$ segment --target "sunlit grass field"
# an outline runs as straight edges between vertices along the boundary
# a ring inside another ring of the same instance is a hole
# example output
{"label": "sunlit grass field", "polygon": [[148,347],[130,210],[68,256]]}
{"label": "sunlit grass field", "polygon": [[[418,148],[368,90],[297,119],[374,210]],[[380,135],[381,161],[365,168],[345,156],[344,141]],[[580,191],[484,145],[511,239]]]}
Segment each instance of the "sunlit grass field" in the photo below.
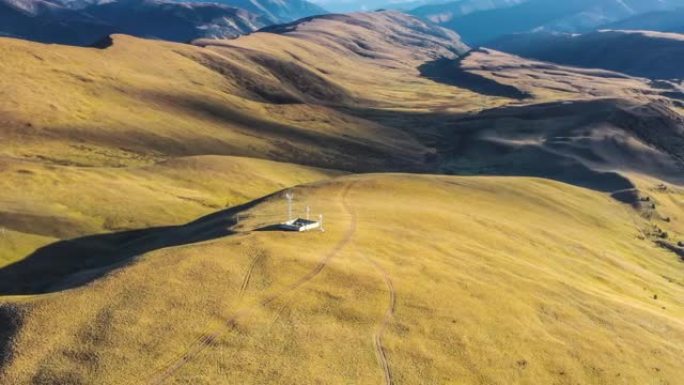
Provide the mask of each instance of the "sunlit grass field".
{"label": "sunlit grass field", "polygon": [[[278,195],[246,211],[235,236],[148,253],[132,265],[81,289],[12,301],[27,309],[25,323],[17,340],[16,357],[4,372],[3,383],[87,383],[285,383],[381,383],[384,377],[374,340],[389,309],[387,327],[380,338],[393,383],[458,384],[521,383],[677,383],[682,373],[681,361],[684,332],[684,276],[676,256],[639,237],[640,216],[607,195],[554,182],[522,178],[371,175],[341,178],[295,189],[297,210],[307,205],[326,214],[326,232],[294,233],[250,231],[285,215],[285,201]],[[390,286],[396,301],[391,308]]]}
{"label": "sunlit grass field", "polygon": [[211,212],[245,203],[261,196],[293,185],[315,181],[337,175],[341,172],[257,159],[223,156],[199,156],[172,159],[155,165],[123,168],[103,168],[47,166],[25,161],[0,161],[0,225],[3,230],[0,236],[4,245],[0,250],[0,267],[29,255],[33,250],[61,239],[68,239],[100,233],[181,224]]}
{"label": "sunlit grass field", "polygon": [[[40,274],[24,281],[15,295],[0,295],[0,375],[1,385],[172,384],[678,384],[684,376],[684,273],[681,256],[656,244],[664,230],[671,245],[684,240],[684,189],[662,178],[670,160],[605,120],[587,120],[580,101],[622,99],[647,104],[661,98],[645,80],[561,67],[539,69],[541,64],[491,51],[474,52],[463,61],[464,70],[530,94],[523,101],[421,77],[419,66],[452,52],[412,29],[398,30],[379,13],[359,17],[365,22],[345,24],[332,19],[310,22],[286,36],[264,32],[228,41],[197,42],[199,46],[160,42],[116,35],[108,49],[64,47],[0,38],[0,267],[0,275],[13,266],[36,263]],[[452,161],[441,151],[453,145],[503,163],[519,160],[536,164],[559,162],[564,172],[586,164],[590,172],[617,171],[634,183],[642,205],[622,204],[608,194],[550,180],[516,176],[434,176],[435,172],[498,174],[472,159],[460,159],[461,170],[442,167]],[[265,230],[286,218],[283,190],[294,191],[296,215],[324,215],[325,232],[290,233]],[[565,147],[548,145],[545,133],[560,124],[570,127],[556,135],[574,135]],[[551,116],[536,116],[541,103],[556,103]],[[503,107],[529,107],[519,117]],[[621,111],[611,105],[592,114]],[[543,145],[546,152],[524,152]],[[605,143],[627,144],[616,150]],[[629,154],[637,160],[620,163]]]}

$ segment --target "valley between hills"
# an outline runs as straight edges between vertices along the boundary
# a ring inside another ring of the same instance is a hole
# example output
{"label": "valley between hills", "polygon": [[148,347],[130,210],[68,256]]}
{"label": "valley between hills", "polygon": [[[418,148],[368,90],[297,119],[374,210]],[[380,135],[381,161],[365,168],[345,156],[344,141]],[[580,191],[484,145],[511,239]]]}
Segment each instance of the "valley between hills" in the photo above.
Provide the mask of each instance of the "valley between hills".
{"label": "valley between hills", "polygon": [[[185,45],[115,34],[106,48],[70,47],[0,37],[0,344],[0,384],[678,384],[684,376],[684,109],[678,85],[603,69],[574,67],[528,59],[486,48],[470,49],[455,33],[396,11],[309,17],[230,40],[201,39]],[[325,216],[325,232],[296,233],[267,230],[287,216],[283,191],[294,192],[294,212],[302,217],[306,207]]]}

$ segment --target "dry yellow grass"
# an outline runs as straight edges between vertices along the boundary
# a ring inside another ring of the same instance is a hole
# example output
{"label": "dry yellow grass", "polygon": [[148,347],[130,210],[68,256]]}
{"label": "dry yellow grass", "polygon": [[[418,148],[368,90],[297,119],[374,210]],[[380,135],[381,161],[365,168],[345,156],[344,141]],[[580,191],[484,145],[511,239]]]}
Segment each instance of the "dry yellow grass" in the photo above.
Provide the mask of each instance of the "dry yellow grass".
{"label": "dry yellow grass", "polygon": [[0,267],[25,257],[37,248],[62,239],[68,239],[98,233],[180,224],[222,208],[234,206],[289,186],[310,182],[341,174],[340,172],[250,158],[211,156],[199,156],[173,159],[155,165],[124,168],[100,168],[48,166],[26,161],[0,160],[0,225],[3,229],[0,239]]}
{"label": "dry yellow grass", "polygon": [[[604,194],[551,181],[526,178],[384,175],[338,176],[342,170],[433,170],[436,148],[468,126],[458,121],[466,113],[513,104],[615,97],[645,102],[660,98],[639,79],[611,79],[565,68],[531,70],[527,62],[493,52],[472,54],[464,63],[469,71],[530,92],[534,97],[524,101],[480,94],[420,77],[418,67],[445,52],[432,36],[421,49],[388,38],[387,15],[357,16],[363,23],[340,25],[335,19],[310,22],[287,36],[263,33],[201,47],[114,36],[114,45],[104,50],[44,45],[0,38],[0,227],[0,268],[13,262],[28,263],[35,248],[78,236],[182,223],[296,184],[318,182],[296,188],[298,212],[307,204],[326,215],[326,232],[301,234],[251,231],[283,218],[283,200],[276,196],[245,210],[236,234],[219,238],[235,212],[217,213],[167,235],[211,240],[161,249],[154,245],[169,245],[150,235],[149,249],[115,265],[87,264],[112,255],[87,255],[86,269],[21,295],[0,297],[0,323],[16,328],[0,330],[0,376],[1,384],[376,384],[390,381],[394,384],[676,384],[684,375],[684,277],[677,255],[655,245],[643,231],[658,224],[676,239],[684,234],[681,188],[651,192],[667,222],[632,210]],[[520,131],[483,139],[508,143],[515,150],[542,142]],[[645,192],[660,183],[653,175],[627,174]],[[641,153],[645,165],[659,164],[661,154]],[[44,263],[62,267],[68,248]],[[548,158],[526,155],[516,158],[543,164]],[[52,279],[48,271],[26,285]],[[128,242],[107,253],[128,252]],[[535,125],[541,133],[549,122]],[[137,247],[148,238],[132,240]]]}
{"label": "dry yellow grass", "polygon": [[517,178],[371,175],[342,178],[296,189],[297,208],[307,204],[326,213],[326,233],[253,232],[249,229],[274,221],[264,216],[285,212],[281,197],[275,197],[248,210],[237,234],[207,242],[151,252],[139,258],[136,263],[86,287],[36,298],[16,298],[10,301],[24,310],[23,325],[15,342],[14,356],[0,378],[3,384],[35,383],[118,384],[170,383],[253,384],[382,383],[384,374],[379,364],[374,341],[390,304],[388,280],[395,291],[396,303],[380,340],[394,384],[504,384],[573,383],[592,384],[677,383],[684,373],[681,364],[684,343],[684,276],[677,257],[638,238],[640,217],[605,194],[538,179]]}
{"label": "dry yellow grass", "polygon": [[[126,36],[115,36],[113,46],[103,50],[45,45],[9,39],[1,39],[0,92],[0,137],[4,143],[0,154],[16,158],[33,159],[59,164],[90,166],[124,166],[146,164],[173,156],[215,154],[257,157],[327,167],[351,169],[377,169],[396,161],[414,166],[429,149],[404,132],[369,121],[330,107],[307,103],[302,95],[279,77],[292,75],[291,58],[264,52],[254,59],[249,51],[234,49],[226,52],[185,45],[142,40]],[[391,90],[391,83],[411,73],[411,77],[397,84],[407,96],[423,93],[441,95],[442,100],[456,100],[453,88],[415,77],[415,69],[405,66],[383,74],[393,74],[375,86]],[[346,69],[367,74],[354,78],[355,83],[342,83],[345,88],[338,92],[352,95],[365,91],[372,79],[381,79],[382,68],[376,63],[358,58],[345,63]],[[302,42],[282,37],[282,44],[311,62],[315,58],[323,68],[338,66],[338,52],[321,47],[305,56],[298,47]],[[302,87],[320,88],[326,92],[333,84],[321,70],[301,64],[295,71],[309,74],[301,82]],[[264,57],[286,68],[270,67],[255,61]],[[364,106],[377,103],[359,94]],[[366,156],[366,162],[359,163],[358,156]],[[267,44],[271,38],[259,37]],[[477,94],[462,92],[477,99]],[[285,104],[278,98],[289,98]]]}

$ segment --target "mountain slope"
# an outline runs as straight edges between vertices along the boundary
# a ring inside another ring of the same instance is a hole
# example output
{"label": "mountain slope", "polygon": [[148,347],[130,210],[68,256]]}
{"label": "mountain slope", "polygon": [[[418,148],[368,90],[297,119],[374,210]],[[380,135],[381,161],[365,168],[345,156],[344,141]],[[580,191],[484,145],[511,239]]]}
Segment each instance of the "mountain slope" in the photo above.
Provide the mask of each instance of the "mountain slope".
{"label": "mountain slope", "polygon": [[416,8],[410,11],[411,14],[436,23],[446,23],[451,21],[455,18],[478,12],[509,7],[520,4],[529,0],[490,0],[486,1],[478,0],[460,0],[458,1],[424,5]]}
{"label": "mountain slope", "polygon": [[234,7],[213,3],[187,3],[163,0],[121,0],[102,2],[69,2],[62,4],[58,2],[50,3],[39,0],[27,0],[17,4],[10,0],[1,0],[0,5],[0,34],[43,42],[86,46],[99,43],[111,34],[121,33],[150,38],[186,42],[199,38],[228,38],[251,32],[267,25],[280,21],[291,20],[307,8],[300,3],[295,2],[292,18],[277,18],[265,9],[255,9],[255,13]]}
{"label": "mountain slope", "polygon": [[681,0],[652,1],[648,0],[582,0],[563,2],[548,0],[529,0],[518,5],[474,13],[451,19],[442,25],[457,31],[463,36],[465,41],[471,44],[480,45],[509,34],[539,30],[563,32],[579,32],[591,30],[602,25],[651,11],[672,9],[684,5]]}
{"label": "mountain slope", "polygon": [[[422,96],[415,89],[433,93],[436,104],[454,99],[452,89],[418,77],[416,67],[424,61],[443,55],[454,55],[464,49],[454,32],[428,29],[424,23],[397,14],[355,15],[366,23],[356,25],[327,19],[309,20],[286,37],[266,32],[204,48],[115,35],[111,46],[105,49],[51,46],[11,39],[0,39],[0,69],[4,75],[0,80],[0,170],[6,170],[0,208],[0,227],[13,244],[3,248],[2,259],[10,262],[25,255],[29,249],[63,238],[89,235],[95,232],[130,229],[176,223],[224,205],[235,205],[268,190],[233,186],[242,179],[231,167],[235,162],[213,157],[199,168],[215,168],[223,184],[203,186],[204,173],[190,170],[190,185],[159,176],[153,178],[141,192],[135,185],[140,182],[138,167],[152,167],[162,174],[185,168],[173,159],[212,155],[262,159],[339,170],[425,170],[435,151],[405,131],[360,117],[342,108],[414,105]],[[93,180],[91,194],[100,197],[110,196],[100,191],[131,191],[128,205],[139,208],[125,215],[115,202],[104,211],[96,201],[72,200],[67,195],[72,187]],[[345,28],[348,34],[317,41],[310,29],[317,26]],[[44,183],[64,184],[63,194],[52,196],[44,205]],[[158,205],[154,192],[162,190],[166,209],[144,210]],[[386,30],[397,32],[395,39],[387,40]],[[288,182],[263,184],[285,188]],[[290,184],[313,180],[294,178]],[[479,98],[464,91],[462,97]],[[252,45],[252,49],[241,49],[240,44]],[[344,20],[355,20],[351,16],[338,17]],[[410,44],[423,42],[419,49]],[[161,170],[152,166],[162,162]],[[323,179],[329,173],[317,173]],[[35,163],[46,167],[29,167]]]}
{"label": "mountain slope", "polygon": [[313,3],[306,0],[217,0],[216,2],[220,4],[224,4],[228,6],[243,9],[254,14],[263,16],[271,20],[271,24],[290,22],[302,18],[329,13],[326,10]]}
{"label": "mountain slope", "polygon": [[462,58],[450,61],[444,60],[422,66],[423,74],[440,82],[467,87],[493,95],[517,95],[519,102],[514,105],[482,110],[479,114],[465,116],[437,114],[443,121],[438,149],[442,157],[440,170],[457,174],[492,175],[527,175],[554,179],[603,191],[616,191],[632,187],[631,182],[611,171],[643,173],[681,183],[684,154],[678,149],[684,130],[684,119],[674,110],[676,103],[666,98],[651,99],[647,94],[654,93],[640,81],[615,72],[588,70],[533,61],[490,50],[477,50]]}
{"label": "mountain slope", "polygon": [[622,30],[644,30],[664,32],[684,33],[684,7],[679,9],[668,11],[652,12],[623,20],[604,26],[605,29]]}
{"label": "mountain slope", "polygon": [[112,31],[110,26],[85,14],[64,8],[57,4],[41,1],[29,1],[18,3],[8,0],[0,0],[0,36],[7,36],[32,39],[37,41],[67,44],[86,45],[90,44],[101,39]]}
{"label": "mountain slope", "polygon": [[258,29],[270,23],[270,19],[264,16],[259,16],[240,9],[211,3],[200,3],[194,4],[155,0],[120,0],[113,2],[107,2],[86,7],[81,11],[112,26],[113,32],[158,39],[183,42],[189,42],[198,38],[226,38],[235,37]]}
{"label": "mountain slope", "polygon": [[489,45],[493,48],[523,56],[563,64],[594,68],[600,68],[656,79],[684,79],[684,69],[679,65],[684,59],[684,35],[652,32],[604,30],[597,32],[580,35],[538,33],[515,35],[503,38]]}

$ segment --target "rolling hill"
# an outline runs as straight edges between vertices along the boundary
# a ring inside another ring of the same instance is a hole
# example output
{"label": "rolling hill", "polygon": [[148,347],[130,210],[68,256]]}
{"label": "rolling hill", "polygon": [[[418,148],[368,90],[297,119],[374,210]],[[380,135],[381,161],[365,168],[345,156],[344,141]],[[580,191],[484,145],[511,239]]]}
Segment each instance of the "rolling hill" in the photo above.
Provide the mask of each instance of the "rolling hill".
{"label": "rolling hill", "polygon": [[[0,37],[0,276],[0,384],[228,384],[238,379],[243,384],[447,383],[478,384],[580,383],[584,384],[675,383],[682,377],[684,280],[680,242],[684,242],[684,134],[683,105],[659,83],[608,70],[579,68],[532,60],[489,49],[470,50],[454,32],[396,11],[311,17],[230,40],[200,39],[191,45],[114,35],[106,48],[63,47]],[[325,232],[293,233],[273,230],[286,214],[282,190],[293,191],[297,216],[324,214]]]}
{"label": "rolling hill", "polygon": [[684,79],[684,70],[679,64],[684,58],[684,34],[662,33],[650,31],[631,31],[603,30],[596,32],[579,35],[540,33],[523,34],[508,36],[490,44],[492,48],[531,58],[563,64],[592,68],[601,68],[654,79]]}
{"label": "rolling hill", "polygon": [[[188,157],[214,155],[202,168],[218,161],[218,175],[234,161],[221,161],[223,156],[263,159],[302,166],[289,166],[294,170],[310,167],[347,171],[426,170],[434,150],[403,130],[366,119],[342,108],[413,105],[420,97],[414,93],[417,84],[427,92],[434,91],[437,102],[453,99],[453,89],[418,77],[416,67],[424,61],[466,50],[454,33],[444,30],[430,31],[425,24],[396,13],[327,17],[280,35],[266,32],[204,48],[138,39],[121,35],[113,36],[113,44],[105,49],[51,46],[5,38],[0,45],[2,80],[0,105],[3,169],[7,169],[3,211],[4,227],[15,245],[4,250],[6,263],[17,259],[29,248],[54,241],[56,236],[65,238],[118,229],[131,229],[182,222],[222,206],[245,202],[269,191],[266,187],[241,194],[199,182],[204,173],[189,171],[188,185],[174,189],[170,178],[160,178],[149,184],[149,191],[128,194],[131,207],[159,206],[150,202],[157,191],[169,191],[167,210],[134,210],[124,216],[119,206],[101,211],[97,201],[70,200],[70,190],[88,180],[107,180],[96,176],[113,168],[120,183],[111,191],[124,191],[141,179],[126,171]],[[65,182],[63,198],[53,197],[47,205],[41,203],[43,184]],[[321,39],[315,30],[322,27],[344,30],[348,33]],[[26,228],[29,219],[45,223],[46,230]],[[91,195],[101,197],[106,188],[94,183]],[[405,39],[387,41],[384,27]],[[282,181],[280,187],[312,180],[296,178]],[[47,165],[34,170],[23,165],[27,162]],[[386,91],[403,97],[389,103]],[[418,51],[413,44],[422,38],[425,46]],[[25,191],[37,191],[30,203]],[[232,171],[227,171],[225,186],[230,184]],[[477,95],[463,91],[462,95],[477,99]],[[48,95],[61,95],[47,104]],[[341,68],[341,54],[348,58]],[[349,70],[363,68],[365,73]],[[356,35],[364,35],[364,44]],[[254,47],[249,51],[240,44]]]}
{"label": "rolling hill", "polygon": [[[615,171],[637,172],[679,184],[682,166],[680,106],[670,93],[640,79],[606,71],[584,70],[532,61],[488,50],[469,53],[456,34],[393,11],[379,13],[315,17],[232,40],[201,40],[194,46],[143,40],[117,35],[108,49],[47,46],[10,39],[3,40],[0,50],[4,58],[0,104],[3,147],[0,154],[9,168],[2,212],[18,246],[7,249],[5,260],[9,262],[24,255],[26,250],[61,237],[83,236],[94,232],[155,226],[186,221],[205,211],[250,200],[266,192],[263,188],[236,200],[229,193],[216,195],[209,186],[172,194],[182,210],[122,216],[119,209],[101,210],[96,204],[50,198],[51,205],[23,203],[26,189],[40,191],[45,181],[62,179],[63,170],[84,169],[89,171],[74,177],[71,187],[110,169],[148,167],[171,159],[210,155],[253,158],[347,172],[398,171],[537,176],[551,178],[607,192],[632,187],[632,183]],[[28,229],[24,218],[43,221],[50,230]],[[27,171],[15,162],[43,163],[49,167]],[[525,117],[509,131],[495,128],[518,117]],[[154,195],[128,195],[142,197],[134,204],[143,207]],[[122,173],[122,186],[132,183],[130,173]],[[162,178],[149,186],[155,192],[154,183],[169,186],[170,181]],[[645,128],[658,121],[659,129],[652,134]],[[537,129],[524,128],[528,119],[534,119]],[[45,103],[52,94],[61,94],[60,99]],[[44,200],[39,193],[31,201]]]}

